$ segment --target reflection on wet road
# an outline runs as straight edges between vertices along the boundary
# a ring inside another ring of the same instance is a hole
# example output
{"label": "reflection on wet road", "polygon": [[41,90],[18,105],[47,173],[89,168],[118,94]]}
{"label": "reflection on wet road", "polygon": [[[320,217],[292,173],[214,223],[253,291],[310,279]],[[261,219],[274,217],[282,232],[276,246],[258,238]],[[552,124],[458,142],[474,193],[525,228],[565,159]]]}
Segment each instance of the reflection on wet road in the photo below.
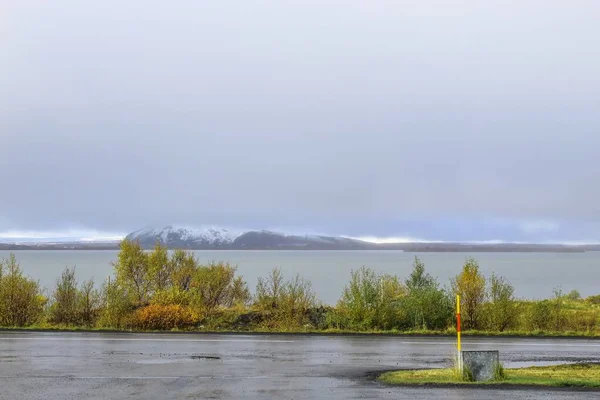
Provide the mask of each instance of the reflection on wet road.
{"label": "reflection on wet road", "polygon": [[[178,398],[311,399],[341,399],[364,398],[389,399],[494,399],[515,398],[538,399],[596,399],[600,397],[598,392],[554,390],[511,390],[507,392],[495,389],[437,389],[389,387],[371,379],[374,373],[391,369],[441,367],[448,364],[453,351],[453,340],[449,338],[422,338],[358,336],[158,334],[78,333],[42,333],[2,332],[0,338],[0,399],[115,399],[119,398],[152,399]],[[505,366],[526,366],[578,361],[600,361],[600,340],[554,339],[525,339],[486,338],[465,340],[465,349],[498,349]]]}

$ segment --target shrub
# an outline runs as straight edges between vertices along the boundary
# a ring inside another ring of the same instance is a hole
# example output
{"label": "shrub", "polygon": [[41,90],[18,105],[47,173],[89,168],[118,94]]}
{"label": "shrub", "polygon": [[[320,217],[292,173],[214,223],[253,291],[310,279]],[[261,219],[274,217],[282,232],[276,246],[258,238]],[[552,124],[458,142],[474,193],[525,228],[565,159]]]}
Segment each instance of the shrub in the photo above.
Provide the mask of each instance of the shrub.
{"label": "shrub", "polygon": [[161,305],[153,304],[136,310],[133,314],[130,322],[132,326],[137,329],[148,330],[166,330],[179,329],[191,327],[197,324],[199,320],[199,316],[189,307],[178,305]]}
{"label": "shrub", "polygon": [[479,266],[476,260],[472,258],[468,258],[464,264],[462,272],[453,279],[451,283],[453,292],[461,296],[461,308],[465,329],[476,329],[480,328],[480,319],[482,315],[482,306],[485,300],[486,295],[485,284],[485,278],[479,270]]}
{"label": "shrub", "polygon": [[566,330],[567,315],[565,307],[563,303],[564,297],[559,289],[554,289],[554,298],[550,300],[530,301],[521,303],[522,310],[520,325],[522,329],[533,331],[552,331],[557,332]]}
{"label": "shrub", "polygon": [[59,324],[74,325],[79,322],[78,301],[78,294],[77,283],[75,275],[75,268],[68,268],[67,266],[64,270],[60,278],[57,279],[56,283],[56,287],[52,295],[52,304],[49,311],[50,321],[51,322]]}
{"label": "shrub", "polygon": [[306,311],[306,316],[312,327],[320,330],[328,328],[329,315],[334,311],[334,308],[329,306],[319,306],[311,308]]}
{"label": "shrub", "polygon": [[77,281],[75,275],[75,268],[70,269],[66,267],[61,276],[56,282],[56,287],[52,295],[52,303],[49,310],[49,322],[59,324],[93,326],[95,325],[101,309],[101,297],[99,292],[95,289],[93,280],[89,280],[83,283],[80,288],[77,288]]}
{"label": "shrub", "polygon": [[271,329],[288,330],[310,324],[309,310],[317,305],[316,294],[312,291],[312,287],[310,282],[298,276],[288,281],[284,281],[283,277],[280,269],[274,269],[266,279],[259,278],[256,291],[255,306],[263,314],[263,327]]}
{"label": "shrub", "polygon": [[246,330],[250,328],[254,329],[258,327],[258,325],[253,324],[253,316],[249,314],[246,306],[242,305],[236,305],[226,308],[219,308],[211,314],[202,319],[202,325],[209,330],[218,330],[222,329],[231,330]]}
{"label": "shrub", "polygon": [[543,300],[530,303],[527,312],[523,315],[525,320],[524,323],[528,330],[534,331],[539,330],[543,331],[552,329],[552,321],[550,317],[553,311],[553,304],[548,300]]}
{"label": "shrub", "polygon": [[406,295],[407,290],[397,277],[389,275],[380,275],[370,268],[363,267],[351,273],[351,281],[344,289],[342,297],[338,303],[339,315],[338,321],[346,324],[345,328],[360,330],[377,329],[392,329],[398,326],[401,316],[400,299]]}
{"label": "shrub", "polygon": [[126,290],[116,281],[109,278],[102,287],[101,292],[101,303],[102,307],[100,311],[99,325],[103,327],[118,328],[123,328],[127,326],[127,317],[131,311],[135,308]]}
{"label": "shrub", "polygon": [[351,324],[349,316],[347,310],[343,308],[338,305],[338,307],[332,308],[331,311],[326,314],[325,319],[325,329],[331,329],[342,330],[348,328]]}
{"label": "shrub", "polygon": [[277,308],[280,300],[283,284],[283,277],[280,269],[273,269],[267,278],[259,277],[256,289],[256,297],[255,304],[261,309],[270,309]]}
{"label": "shrub", "polygon": [[338,307],[344,316],[348,324],[347,328],[362,330],[373,328],[377,325],[377,319],[376,314],[380,303],[381,293],[379,282],[380,278],[373,269],[363,267],[358,270],[351,272],[351,279],[348,285],[344,288],[342,297],[338,303]]}
{"label": "shrub", "polygon": [[249,311],[245,310],[238,313],[229,325],[230,329],[239,330],[253,330],[258,328],[262,325],[264,318],[264,314],[259,311]]}
{"label": "shrub", "polygon": [[450,297],[444,290],[437,288],[424,288],[410,291],[408,295],[399,300],[399,306],[402,311],[402,315],[403,319],[398,321],[399,327],[410,329],[420,329],[429,330],[444,329],[451,325],[453,318],[453,303]]}
{"label": "shrub", "polygon": [[401,307],[401,300],[406,297],[407,292],[406,288],[397,276],[387,274],[379,276],[381,292],[379,301],[376,309],[375,318],[376,328],[386,330],[399,328],[405,318],[405,314]]}
{"label": "shrub", "polygon": [[38,282],[23,276],[22,272],[14,254],[11,254],[7,260],[0,260],[0,326],[26,326],[31,325],[39,321],[42,316],[47,299],[42,294]]}
{"label": "shrub", "polygon": [[149,253],[147,258],[149,279],[150,279],[151,283],[150,285],[153,291],[159,291],[167,289],[172,285],[173,269],[173,264],[169,259],[167,246],[163,246],[159,243],[156,243],[154,249]]}
{"label": "shrub", "polygon": [[566,295],[567,299],[572,300],[579,300],[581,297],[580,293],[576,290],[572,290]]}
{"label": "shrub", "polygon": [[201,266],[197,268],[192,281],[191,288],[195,293],[201,304],[201,306],[209,315],[220,306],[230,302],[231,293],[230,289],[233,282],[236,268],[226,263],[213,263],[207,266]]}
{"label": "shrub", "polygon": [[81,286],[78,292],[78,297],[77,302],[79,321],[85,326],[94,326],[98,319],[101,309],[101,296],[99,291],[94,288],[94,280],[86,280]]}
{"label": "shrub", "polygon": [[596,305],[600,305],[600,295],[595,295],[593,296],[589,296],[586,300],[588,303]]}
{"label": "shrub", "polygon": [[182,291],[186,291],[190,289],[195,272],[197,268],[197,261],[195,258],[193,253],[187,252],[184,250],[179,249],[174,251],[169,261],[171,274],[171,282],[174,287]]}
{"label": "shrub", "polygon": [[489,291],[488,295],[489,301],[484,308],[488,328],[495,331],[503,331],[513,326],[519,313],[514,297],[514,287],[503,278],[492,274],[489,283]]}
{"label": "shrub", "polygon": [[217,312],[217,310],[223,307],[231,307],[235,305],[245,306],[251,297],[247,285],[240,276],[235,276],[236,268],[227,263],[220,262],[216,263],[212,263],[206,266],[198,266],[193,276],[190,287],[193,304],[209,316]]}
{"label": "shrub", "polygon": [[413,265],[413,270],[410,276],[405,282],[408,289],[408,295],[400,299],[400,306],[405,317],[402,323],[402,328],[415,329],[444,329],[449,325],[453,315],[453,305],[449,295],[443,290],[439,288],[439,285],[435,278],[425,272],[425,266],[416,256]]}
{"label": "shrub", "polygon": [[175,304],[185,306],[190,306],[193,302],[193,296],[191,292],[182,290],[176,287],[171,287],[171,288],[164,290],[159,291],[154,294],[151,300],[151,304],[164,305],[162,306]]}
{"label": "shrub", "polygon": [[131,297],[131,302],[137,306],[147,305],[151,294],[152,284],[151,278],[152,276],[148,260],[148,254],[144,252],[139,243],[127,240],[123,240],[120,245],[120,249],[117,262],[113,264],[118,285],[123,289],[125,293]]}
{"label": "shrub", "polygon": [[554,298],[552,301],[552,308],[551,312],[550,317],[552,324],[551,328],[556,331],[565,330],[566,314],[565,312],[564,297],[563,293],[560,287],[554,289]]}
{"label": "shrub", "polygon": [[241,276],[237,276],[233,281],[230,288],[229,294],[226,300],[226,307],[241,306],[245,306],[249,304],[252,298],[250,291],[247,284]]}
{"label": "shrub", "polygon": [[302,326],[310,323],[309,310],[316,306],[316,296],[312,289],[311,282],[297,275],[284,285],[281,294],[277,316],[279,320],[283,322],[286,326],[294,327],[295,326]]}
{"label": "shrub", "polygon": [[598,327],[599,315],[598,310],[594,309],[595,310],[572,310],[565,315],[565,328],[570,331],[583,332],[589,333],[594,332]]}

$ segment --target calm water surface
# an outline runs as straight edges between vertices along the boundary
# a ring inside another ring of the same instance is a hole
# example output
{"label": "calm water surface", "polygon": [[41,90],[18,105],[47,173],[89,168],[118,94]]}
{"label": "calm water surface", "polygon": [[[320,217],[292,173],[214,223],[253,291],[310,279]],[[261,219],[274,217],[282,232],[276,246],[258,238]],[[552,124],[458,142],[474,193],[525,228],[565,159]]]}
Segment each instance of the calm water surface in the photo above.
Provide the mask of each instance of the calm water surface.
{"label": "calm water surface", "polygon": [[[560,286],[565,292],[575,288],[584,296],[600,293],[600,252],[568,254],[537,253],[408,253],[396,251],[195,251],[196,256],[201,262],[216,261],[227,261],[238,266],[238,273],[242,274],[253,290],[259,277],[267,275],[273,268],[280,267],[287,278],[299,274],[310,281],[320,300],[326,303],[333,304],[338,300],[344,286],[349,280],[351,270],[365,265],[383,273],[396,274],[404,279],[411,271],[411,265],[415,255],[425,262],[428,271],[444,285],[448,283],[450,277],[458,273],[465,259],[472,255],[477,259],[483,272],[488,276],[493,272],[507,278],[515,287],[517,296],[532,299],[550,297],[554,288]],[[17,258],[26,274],[38,279],[43,286],[50,289],[65,266],[76,266],[77,275],[80,282],[92,277],[99,283],[112,274],[111,261],[115,261],[117,251],[15,251]],[[0,258],[6,258],[10,252],[0,251]]]}

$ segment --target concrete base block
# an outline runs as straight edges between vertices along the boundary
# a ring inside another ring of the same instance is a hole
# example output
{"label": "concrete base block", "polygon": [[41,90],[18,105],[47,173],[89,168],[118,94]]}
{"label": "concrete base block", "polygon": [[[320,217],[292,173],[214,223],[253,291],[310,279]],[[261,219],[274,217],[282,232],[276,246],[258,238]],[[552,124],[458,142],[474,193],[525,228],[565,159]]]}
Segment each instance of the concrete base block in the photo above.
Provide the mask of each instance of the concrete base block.
{"label": "concrete base block", "polygon": [[474,380],[477,381],[488,381],[494,379],[495,371],[499,363],[499,351],[462,351],[462,358],[463,368],[471,372]]}

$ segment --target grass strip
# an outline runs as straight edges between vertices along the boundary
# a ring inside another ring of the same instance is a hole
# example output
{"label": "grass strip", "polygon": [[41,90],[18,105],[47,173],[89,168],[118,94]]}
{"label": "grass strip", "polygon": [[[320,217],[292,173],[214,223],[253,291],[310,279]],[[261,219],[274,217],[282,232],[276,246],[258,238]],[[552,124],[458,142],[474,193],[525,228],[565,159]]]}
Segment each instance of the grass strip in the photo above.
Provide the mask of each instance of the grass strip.
{"label": "grass strip", "polygon": [[406,370],[387,372],[381,375],[378,379],[383,382],[396,385],[445,385],[452,384],[469,386],[484,385],[512,385],[556,387],[587,388],[600,388],[600,364],[592,363],[577,363],[551,366],[505,369],[505,379],[500,381],[480,382],[467,382],[458,380],[453,368],[421,370]]}

